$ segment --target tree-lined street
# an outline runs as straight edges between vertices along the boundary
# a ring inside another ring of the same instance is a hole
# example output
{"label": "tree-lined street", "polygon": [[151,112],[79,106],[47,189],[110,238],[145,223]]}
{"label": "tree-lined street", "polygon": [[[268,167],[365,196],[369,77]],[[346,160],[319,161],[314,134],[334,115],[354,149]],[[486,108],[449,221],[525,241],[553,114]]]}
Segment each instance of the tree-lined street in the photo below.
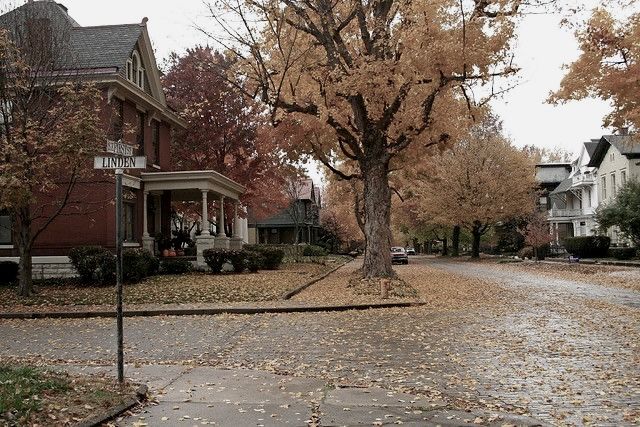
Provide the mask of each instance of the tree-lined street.
{"label": "tree-lined street", "polygon": [[[494,292],[493,299],[470,304],[455,294],[438,309],[432,307],[355,312],[233,316],[169,317],[127,319],[125,326],[128,372],[155,364],[251,369],[322,380],[333,385],[375,387],[413,394],[428,402],[437,403],[438,408],[524,414],[551,424],[635,425],[640,417],[639,313],[640,293],[630,290],[610,288],[586,282],[579,283],[526,272],[517,275],[497,264],[442,261],[420,257],[407,267],[398,267],[400,277],[417,277],[434,269],[450,274],[451,281],[442,281],[443,288],[465,276],[474,281],[479,276]],[[111,365],[115,354],[109,344],[115,340],[112,320],[5,320],[0,323],[0,333],[6,343],[0,351],[3,359],[20,358],[58,364]],[[215,421],[216,412],[211,408],[207,419]]]}

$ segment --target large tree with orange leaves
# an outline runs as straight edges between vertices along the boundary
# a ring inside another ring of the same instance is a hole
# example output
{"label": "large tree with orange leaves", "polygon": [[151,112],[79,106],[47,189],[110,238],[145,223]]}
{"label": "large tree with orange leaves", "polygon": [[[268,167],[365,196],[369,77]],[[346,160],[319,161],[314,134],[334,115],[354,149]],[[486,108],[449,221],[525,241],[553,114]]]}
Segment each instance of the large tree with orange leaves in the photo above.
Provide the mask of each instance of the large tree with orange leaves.
{"label": "large tree with orange leaves", "polygon": [[563,102],[591,97],[596,97],[610,102],[614,109],[604,118],[604,127],[640,129],[640,13],[637,12],[626,18],[617,20],[606,8],[601,7],[594,10],[589,21],[576,32],[581,52],[579,58],[570,65],[558,91],[551,96],[551,102]]}
{"label": "large tree with orange leaves", "polygon": [[[211,10],[217,26],[227,30],[227,37],[217,39],[231,49],[239,60],[231,78],[242,83],[242,89],[248,97],[258,97],[271,108],[271,116],[274,123],[290,121],[307,130],[304,148],[344,180],[361,180],[364,211],[364,229],[367,243],[363,272],[367,278],[393,276],[390,254],[390,206],[392,190],[389,181],[390,171],[403,166],[402,153],[413,148],[415,153],[407,158],[414,160],[425,155],[424,146],[447,145],[463,127],[459,122],[476,103],[486,102],[486,98],[474,98],[473,93],[492,97],[495,80],[515,73],[511,51],[516,19],[532,4],[549,3],[544,1],[460,0],[411,1],[395,0],[222,0],[211,4]],[[354,166],[345,170],[336,161]]]}

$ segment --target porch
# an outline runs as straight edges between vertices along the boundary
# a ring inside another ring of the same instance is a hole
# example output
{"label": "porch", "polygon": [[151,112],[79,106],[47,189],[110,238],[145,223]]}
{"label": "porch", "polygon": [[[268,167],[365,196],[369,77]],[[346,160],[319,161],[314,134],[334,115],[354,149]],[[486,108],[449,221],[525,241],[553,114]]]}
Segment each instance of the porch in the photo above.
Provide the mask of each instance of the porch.
{"label": "porch", "polygon": [[[246,191],[243,186],[219,173],[212,171],[177,171],[175,172],[160,172],[142,173],[140,177],[143,190],[143,228],[142,243],[144,248],[153,252],[155,240],[149,233],[148,216],[148,202],[149,196],[166,193],[171,194],[171,201],[200,202],[201,206],[202,230],[200,235],[196,237],[196,262],[199,267],[206,266],[203,255],[203,251],[213,248],[224,249],[241,249],[243,245],[243,239],[241,235],[242,225],[238,214],[239,204],[239,197]],[[233,205],[233,219],[231,225],[231,237],[225,231],[225,203]],[[215,203],[216,214],[210,218],[209,205]],[[210,231],[210,224],[215,218],[216,227],[215,231]]]}

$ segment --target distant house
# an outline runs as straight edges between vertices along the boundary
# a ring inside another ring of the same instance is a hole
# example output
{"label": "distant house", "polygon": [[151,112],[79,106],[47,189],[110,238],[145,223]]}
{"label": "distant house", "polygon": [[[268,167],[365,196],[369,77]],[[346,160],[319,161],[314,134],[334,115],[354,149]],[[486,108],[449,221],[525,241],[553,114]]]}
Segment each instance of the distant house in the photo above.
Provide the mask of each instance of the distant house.
{"label": "distant house", "polygon": [[[599,203],[606,204],[611,202],[615,197],[619,188],[631,179],[640,180],[640,143],[629,135],[607,135],[599,139],[588,166],[597,170],[598,196]],[[612,240],[612,244],[621,243],[622,238],[615,227],[606,232]]]}
{"label": "distant house", "polygon": [[579,155],[571,164],[571,170],[567,178],[549,193],[550,208],[548,212],[552,235],[556,236],[556,243],[561,244],[565,237],[594,235],[596,231],[595,211],[599,203],[597,189],[596,168],[589,166],[590,160],[598,144],[598,139],[581,144]]}
{"label": "distant house", "polygon": [[303,179],[294,184],[289,206],[276,214],[264,219],[258,219],[250,213],[248,222],[249,236],[249,244],[294,244],[296,240],[296,227],[298,231],[298,243],[316,244],[321,236],[320,218],[321,200],[320,190],[311,179]]}

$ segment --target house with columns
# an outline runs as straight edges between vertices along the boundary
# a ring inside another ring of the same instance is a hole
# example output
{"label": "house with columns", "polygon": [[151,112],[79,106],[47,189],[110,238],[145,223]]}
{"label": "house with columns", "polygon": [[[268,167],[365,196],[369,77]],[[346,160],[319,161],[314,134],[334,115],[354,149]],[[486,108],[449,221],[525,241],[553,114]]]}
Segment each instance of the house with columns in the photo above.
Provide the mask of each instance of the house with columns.
{"label": "house with columns", "polygon": [[[202,251],[209,248],[241,248],[246,238],[246,220],[238,218],[239,200],[245,190],[243,186],[213,170],[195,171],[175,171],[172,164],[170,145],[175,130],[186,127],[186,122],[167,105],[145,18],[140,23],[84,27],[73,19],[64,5],[50,0],[40,0],[26,3],[0,17],[0,28],[9,28],[14,25],[28,25],[30,19],[37,19],[39,28],[45,26],[51,31],[64,32],[65,53],[71,60],[62,71],[79,80],[94,83],[103,93],[102,120],[109,140],[123,142],[136,148],[136,155],[147,157],[147,168],[143,170],[126,169],[123,180],[125,248],[145,248],[158,254],[156,239],[159,235],[171,238],[171,221],[172,203],[188,201],[201,204],[202,233],[197,238],[197,263],[204,265]],[[38,238],[33,249],[34,275],[45,277],[70,274],[67,255],[71,247],[95,245],[115,249],[114,181],[112,172],[95,171],[93,177],[76,185],[73,196],[81,204],[57,217]],[[13,240],[13,225],[7,212],[0,211],[0,259],[18,259]],[[210,231],[210,221],[218,225],[215,234]],[[224,222],[231,225],[231,233],[225,233]],[[225,215],[225,207],[233,210],[233,215]],[[216,212],[210,210],[215,204]]]}

